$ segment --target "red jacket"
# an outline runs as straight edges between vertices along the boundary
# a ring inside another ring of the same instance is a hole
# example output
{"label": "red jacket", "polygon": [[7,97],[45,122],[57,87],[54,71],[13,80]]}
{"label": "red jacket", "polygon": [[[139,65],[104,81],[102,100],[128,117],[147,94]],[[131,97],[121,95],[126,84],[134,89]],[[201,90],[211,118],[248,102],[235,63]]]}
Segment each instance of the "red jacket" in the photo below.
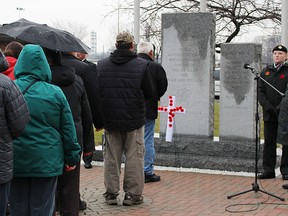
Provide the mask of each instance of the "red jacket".
{"label": "red jacket", "polygon": [[10,79],[15,80],[14,73],[14,67],[16,63],[17,59],[13,57],[9,56],[6,56],[6,60],[7,60],[9,64],[9,68],[6,71],[2,72],[2,73],[10,78]]}

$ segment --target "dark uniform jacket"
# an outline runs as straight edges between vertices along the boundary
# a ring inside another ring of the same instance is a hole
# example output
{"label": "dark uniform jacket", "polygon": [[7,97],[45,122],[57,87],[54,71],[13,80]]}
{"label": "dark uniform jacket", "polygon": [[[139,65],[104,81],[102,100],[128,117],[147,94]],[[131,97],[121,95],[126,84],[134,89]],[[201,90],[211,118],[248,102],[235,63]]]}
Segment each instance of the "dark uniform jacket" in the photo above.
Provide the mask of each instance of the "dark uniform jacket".
{"label": "dark uniform jacket", "polygon": [[[266,121],[278,121],[278,116],[280,108],[280,104],[282,99],[282,97],[278,92],[263,81],[263,80],[259,79],[259,86],[258,90],[259,94],[259,102],[263,108],[263,120]],[[260,76],[269,83],[281,92],[284,93],[286,89],[288,82],[288,66],[287,61],[285,64],[281,66],[281,68],[277,71],[273,64],[268,66],[261,71]]]}
{"label": "dark uniform jacket", "polygon": [[4,75],[0,73],[0,92],[1,96],[0,103],[0,185],[8,182],[12,179],[13,173],[13,139],[21,135],[24,130],[26,124],[30,119],[29,111],[27,105],[21,92],[11,79]]}
{"label": "dark uniform jacket", "polygon": [[164,69],[159,63],[153,62],[153,59],[150,58],[150,56],[144,53],[140,53],[139,52],[138,57],[142,58],[149,62],[148,64],[149,70],[151,74],[151,79],[152,77],[154,84],[155,82],[155,95],[152,97],[146,100],[146,118],[149,119],[156,119],[158,115],[158,102],[160,99],[165,93],[167,89],[168,85],[168,83],[165,70]]}
{"label": "dark uniform jacket", "polygon": [[76,76],[75,71],[73,68],[65,66],[51,66],[52,76],[52,83],[60,87],[65,95],[67,99],[71,109],[76,130],[77,136],[78,141],[81,146],[82,151],[87,152],[91,152],[95,150],[94,134],[93,130],[92,117],[90,108],[85,89],[82,79],[77,75]]}
{"label": "dark uniform jacket", "polygon": [[146,111],[145,99],[154,96],[154,85],[152,82],[146,60],[138,58],[136,54],[128,50],[116,49],[110,56],[99,61],[97,65],[98,73],[98,87],[100,91],[102,109],[104,116],[104,120],[103,124],[105,129],[112,130],[122,130],[126,131],[138,129],[144,125],[146,120]]}

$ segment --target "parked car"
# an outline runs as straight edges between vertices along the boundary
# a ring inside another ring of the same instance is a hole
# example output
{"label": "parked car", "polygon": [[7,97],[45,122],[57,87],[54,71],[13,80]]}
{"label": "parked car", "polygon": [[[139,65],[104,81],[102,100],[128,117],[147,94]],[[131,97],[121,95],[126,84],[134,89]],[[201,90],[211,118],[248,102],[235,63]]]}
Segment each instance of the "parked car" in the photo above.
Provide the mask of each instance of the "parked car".
{"label": "parked car", "polygon": [[214,79],[215,83],[214,86],[214,90],[215,94],[214,95],[215,99],[219,99],[220,97],[220,68],[215,68],[214,73]]}

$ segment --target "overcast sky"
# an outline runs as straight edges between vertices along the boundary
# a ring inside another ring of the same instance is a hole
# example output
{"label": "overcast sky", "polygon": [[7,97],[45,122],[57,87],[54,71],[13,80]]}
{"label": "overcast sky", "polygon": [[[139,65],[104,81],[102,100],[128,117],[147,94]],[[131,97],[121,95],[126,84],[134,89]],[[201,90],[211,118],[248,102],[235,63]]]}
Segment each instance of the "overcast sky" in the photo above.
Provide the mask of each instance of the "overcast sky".
{"label": "overcast sky", "polygon": [[[24,18],[34,22],[46,24],[53,26],[53,22],[75,22],[81,25],[87,26],[88,30],[97,32],[98,39],[98,43],[102,50],[102,45],[108,46],[107,43],[112,43],[112,39],[116,33],[118,24],[118,15],[104,19],[105,15],[117,8],[118,4],[118,0],[84,0],[80,1],[72,0],[43,0],[45,1],[37,0],[8,0],[1,4],[0,23],[1,24],[14,22],[20,18]],[[121,27],[125,28],[125,21],[129,21],[121,15],[120,18]],[[87,41],[83,41],[89,44],[89,36]],[[17,10],[17,8],[21,8],[24,10]],[[128,29],[121,29],[126,30]]]}
{"label": "overcast sky", "polygon": [[[115,35],[118,29],[118,18],[117,13],[104,19],[104,16],[118,7],[118,2],[120,2],[120,8],[121,6],[121,0],[84,0],[80,1],[72,0],[7,0],[1,3],[0,24],[1,24],[14,22],[20,18],[24,18],[31,21],[39,23],[45,23],[53,27],[53,22],[64,22],[62,23],[74,22],[80,25],[87,26],[89,32],[92,31],[96,31],[97,35],[98,51],[109,48],[114,45],[114,41]],[[119,30],[121,31],[126,30],[133,31],[133,17],[125,15],[120,11],[120,15],[119,20],[120,26]],[[257,34],[262,34],[261,31],[255,31],[255,33],[251,32],[249,34],[245,34],[241,37],[237,38],[236,41],[241,41],[250,42],[255,38],[250,36]],[[89,36],[83,40],[88,45],[90,45],[90,37]],[[18,11],[17,8],[23,9]]]}

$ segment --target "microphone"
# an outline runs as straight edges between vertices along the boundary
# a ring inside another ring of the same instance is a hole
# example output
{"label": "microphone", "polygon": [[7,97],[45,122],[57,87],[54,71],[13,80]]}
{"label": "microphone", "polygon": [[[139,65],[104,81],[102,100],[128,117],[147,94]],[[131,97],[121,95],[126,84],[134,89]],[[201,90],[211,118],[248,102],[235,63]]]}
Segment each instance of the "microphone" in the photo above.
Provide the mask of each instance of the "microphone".
{"label": "microphone", "polygon": [[248,64],[244,64],[244,68],[246,69],[250,69],[253,70],[255,69]]}

